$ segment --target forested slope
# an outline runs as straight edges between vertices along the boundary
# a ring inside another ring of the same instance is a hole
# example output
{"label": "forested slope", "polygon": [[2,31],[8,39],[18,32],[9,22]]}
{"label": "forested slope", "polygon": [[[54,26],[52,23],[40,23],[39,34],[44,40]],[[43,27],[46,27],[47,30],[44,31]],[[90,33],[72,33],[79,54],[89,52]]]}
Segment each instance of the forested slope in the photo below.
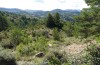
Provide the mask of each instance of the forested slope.
{"label": "forested slope", "polygon": [[74,19],[73,23],[72,21],[62,20],[61,15],[58,11],[53,14],[49,12],[47,16],[42,18],[37,17],[29,15],[24,15],[6,12],[0,11],[0,65],[41,65],[100,65],[100,6],[100,1],[98,0],[86,0],[86,3],[91,7],[89,8],[84,8],[79,15],[73,17]]}

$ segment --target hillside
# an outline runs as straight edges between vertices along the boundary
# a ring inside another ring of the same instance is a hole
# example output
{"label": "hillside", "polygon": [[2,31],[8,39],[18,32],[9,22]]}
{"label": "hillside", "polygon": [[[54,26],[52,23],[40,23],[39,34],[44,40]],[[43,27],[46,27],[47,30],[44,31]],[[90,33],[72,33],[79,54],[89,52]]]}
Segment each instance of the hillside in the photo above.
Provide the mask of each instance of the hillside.
{"label": "hillside", "polygon": [[77,10],[63,10],[57,9],[50,11],[39,11],[14,9],[9,9],[1,8],[0,15],[0,65],[100,65],[100,10],[99,6],[100,0],[91,1],[85,0],[88,6],[89,4],[90,8],[85,8],[81,11]]}
{"label": "hillside", "polygon": [[[92,63],[92,59],[90,59],[95,57],[88,53],[90,52],[93,53],[95,53],[99,51],[99,38],[97,32],[96,34],[97,30],[99,32],[98,28],[100,24],[96,23],[93,22],[90,27],[91,28],[93,28],[94,26],[95,29],[88,30],[88,26],[86,28],[86,25],[88,25],[91,23],[82,22],[65,22],[60,19],[60,15],[59,13],[49,14],[48,15],[46,18],[38,18],[34,16],[30,16],[17,14],[9,12],[2,12],[1,10],[0,15],[0,53],[0,57],[2,57],[2,59],[0,59],[0,61],[4,61],[2,62],[0,62],[1,65],[3,64],[8,65],[8,64],[13,65],[41,65],[39,64],[47,65],[45,64],[49,65],[49,63],[52,65],[56,64],[59,65],[63,65],[61,64],[68,65],[76,65],[80,64],[82,65]],[[94,52],[93,50],[96,50],[93,48],[98,48],[98,51]],[[96,65],[100,65],[97,63],[100,61],[94,61],[98,64]],[[83,30],[87,30],[87,31],[84,32]],[[77,21],[78,21],[77,17],[76,16]],[[98,56],[98,55],[96,57],[100,58]],[[89,33],[91,34],[86,34]],[[94,32],[94,37],[93,35]],[[91,56],[93,57],[90,57]]]}
{"label": "hillside", "polygon": [[80,10],[66,10],[56,9],[51,11],[47,11],[37,10],[25,10],[15,9],[11,8],[13,9],[5,8],[0,8],[0,11],[4,11],[18,14],[27,15],[38,17],[46,17],[48,14],[49,13],[55,14],[53,13],[58,12],[60,15],[62,20],[69,21],[74,21],[74,18],[72,18],[76,15],[79,15],[80,14]]}
{"label": "hillside", "polygon": [[16,8],[0,8],[0,11],[2,11],[14,13],[20,14],[23,13],[21,14],[28,13],[24,11]]}

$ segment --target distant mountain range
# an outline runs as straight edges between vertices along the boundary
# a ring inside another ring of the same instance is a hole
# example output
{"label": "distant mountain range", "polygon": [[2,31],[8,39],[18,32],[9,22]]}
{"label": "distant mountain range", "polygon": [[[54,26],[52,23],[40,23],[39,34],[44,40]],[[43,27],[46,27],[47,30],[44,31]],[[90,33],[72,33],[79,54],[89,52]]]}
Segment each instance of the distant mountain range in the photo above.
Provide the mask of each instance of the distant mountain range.
{"label": "distant mountain range", "polygon": [[16,8],[0,8],[0,11],[12,12],[13,13],[28,13],[24,11]]}
{"label": "distant mountain range", "polygon": [[57,12],[62,16],[60,17],[64,20],[68,20],[67,21],[73,20],[73,16],[75,15],[79,15],[80,11],[81,10],[73,10],[69,9],[65,10],[57,9],[50,11],[46,11],[38,10],[23,10],[15,8],[0,8],[0,11],[4,11],[18,14],[31,15],[37,17],[43,17],[48,16],[46,15],[50,12],[51,14],[55,14],[53,13]]}

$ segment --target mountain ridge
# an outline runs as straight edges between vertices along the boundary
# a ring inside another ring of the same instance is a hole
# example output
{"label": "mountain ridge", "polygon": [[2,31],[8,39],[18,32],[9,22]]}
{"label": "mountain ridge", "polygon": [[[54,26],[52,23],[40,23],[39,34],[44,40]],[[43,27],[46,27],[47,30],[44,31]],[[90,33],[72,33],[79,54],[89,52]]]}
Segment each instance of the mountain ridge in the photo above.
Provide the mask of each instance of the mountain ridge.
{"label": "mountain ridge", "polygon": [[79,15],[81,10],[77,10],[69,9],[66,10],[56,9],[50,11],[36,10],[23,10],[15,8],[0,8],[0,11],[11,12],[12,13],[26,15],[30,15],[36,17],[45,17],[49,14],[47,13],[55,14],[53,13],[58,12],[60,15],[62,19],[62,20],[69,21],[73,21],[73,16],[78,15]]}
{"label": "mountain ridge", "polygon": [[13,12],[13,13],[16,12],[24,12],[22,11],[27,12],[41,12],[39,11],[44,12],[48,12],[59,11],[63,11],[72,12],[76,12],[74,11],[79,12],[82,10],[74,9],[68,9],[64,10],[60,9],[56,9],[49,11],[38,10],[34,10],[28,9],[24,10],[16,8],[6,8],[0,7],[0,11],[2,11]]}

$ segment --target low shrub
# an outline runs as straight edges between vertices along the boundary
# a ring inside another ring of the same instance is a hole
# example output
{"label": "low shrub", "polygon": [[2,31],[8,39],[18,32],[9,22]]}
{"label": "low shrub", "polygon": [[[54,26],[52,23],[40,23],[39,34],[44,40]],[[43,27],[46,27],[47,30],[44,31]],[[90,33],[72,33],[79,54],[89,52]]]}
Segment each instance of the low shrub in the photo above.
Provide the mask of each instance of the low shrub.
{"label": "low shrub", "polygon": [[9,39],[4,39],[1,41],[1,45],[2,47],[12,49],[13,48],[13,44],[12,44],[10,39],[8,38]]}
{"label": "low shrub", "polygon": [[17,65],[16,62],[16,60],[15,60],[13,55],[12,55],[10,50],[2,50],[4,49],[0,50],[0,65]]}
{"label": "low shrub", "polygon": [[59,65],[68,64],[67,58],[65,54],[61,52],[53,51],[51,52],[50,52],[46,55],[45,59],[46,58],[44,62],[43,61],[44,65]]}
{"label": "low shrub", "polygon": [[53,30],[53,34],[54,40],[58,40],[59,41],[60,40],[60,36],[59,32],[57,28],[54,28]]}
{"label": "low shrub", "polygon": [[28,56],[36,53],[34,53],[35,48],[34,50],[34,45],[31,43],[30,43],[26,45],[21,43],[22,44],[19,44],[16,48],[16,50],[18,53],[19,54],[22,56]]}
{"label": "low shrub", "polygon": [[100,65],[100,45],[96,44],[98,45],[94,44],[92,45],[89,47],[88,46],[89,55],[91,56],[90,60],[91,58],[91,63],[94,65]]}
{"label": "low shrub", "polygon": [[34,42],[26,44],[21,43],[16,47],[16,51],[21,55],[23,56],[26,55],[24,56],[28,55],[27,56],[36,54],[38,52],[46,52],[48,50],[47,47],[47,40],[43,37],[38,37],[40,38],[36,38],[38,39]]}

